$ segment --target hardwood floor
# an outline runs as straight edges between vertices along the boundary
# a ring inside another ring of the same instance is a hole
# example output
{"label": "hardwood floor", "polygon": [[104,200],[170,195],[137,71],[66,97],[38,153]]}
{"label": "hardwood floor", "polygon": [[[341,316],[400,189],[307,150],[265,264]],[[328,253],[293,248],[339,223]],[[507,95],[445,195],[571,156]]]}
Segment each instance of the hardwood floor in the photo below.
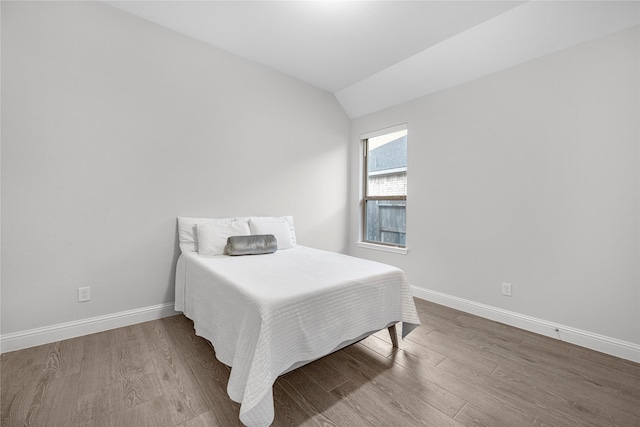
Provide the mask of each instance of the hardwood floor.
{"label": "hardwood floor", "polygon": [[[640,365],[524,331],[421,300],[415,300],[423,324],[399,344],[401,349],[393,349],[386,329],[358,343],[279,378],[274,385],[275,417],[274,426],[556,426],[640,426]],[[160,427],[239,426],[239,406],[228,398],[226,391],[229,369],[215,359],[214,352],[208,342],[194,335],[192,322],[181,315],[4,354],[1,358],[1,426],[139,426]]]}

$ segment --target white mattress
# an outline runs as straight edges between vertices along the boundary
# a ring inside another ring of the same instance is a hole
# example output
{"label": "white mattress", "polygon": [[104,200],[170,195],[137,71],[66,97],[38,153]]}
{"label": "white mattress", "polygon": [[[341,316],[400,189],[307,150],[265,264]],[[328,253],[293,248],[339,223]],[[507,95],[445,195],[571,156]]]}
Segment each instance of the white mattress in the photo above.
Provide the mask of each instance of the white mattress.
{"label": "white mattress", "polygon": [[319,358],[353,339],[382,329],[395,322],[403,322],[403,338],[420,323],[405,275],[397,268],[384,264],[297,245],[292,249],[278,251],[274,254],[236,257],[224,256],[206,257],[193,253],[185,253],[179,257],[176,274],[176,309],[194,321],[196,334],[212,342],[218,359],[232,368],[227,390],[231,399],[241,404],[240,419],[246,426],[268,426],[274,418],[272,386],[278,376],[294,365]]}

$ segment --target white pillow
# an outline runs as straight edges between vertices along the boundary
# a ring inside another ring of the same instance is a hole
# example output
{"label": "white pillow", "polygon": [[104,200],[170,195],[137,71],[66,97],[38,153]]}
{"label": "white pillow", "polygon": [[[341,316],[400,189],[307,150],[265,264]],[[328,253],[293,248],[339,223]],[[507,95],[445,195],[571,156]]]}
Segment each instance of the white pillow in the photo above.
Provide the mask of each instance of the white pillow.
{"label": "white pillow", "polygon": [[243,219],[211,219],[208,221],[197,224],[197,243],[198,253],[202,255],[222,255],[229,236],[233,236],[250,235],[251,233],[248,221]]}
{"label": "white pillow", "polygon": [[196,229],[197,225],[211,220],[211,218],[201,218],[179,217],[178,219],[179,245],[182,253],[189,252],[197,252],[198,250]]}
{"label": "white pillow", "polygon": [[[260,217],[254,216],[252,217],[238,217],[235,219],[245,218],[250,221],[286,221],[289,227],[291,245],[293,248],[297,244],[294,224],[293,221],[293,216],[266,217]],[[281,245],[279,241],[278,246],[280,249]]]}
{"label": "white pillow", "polygon": [[261,218],[251,218],[249,222],[252,235],[262,235],[269,234],[274,235],[277,240],[277,250],[285,249],[289,249],[293,247],[292,237],[291,235],[289,223],[283,219]]}
{"label": "white pillow", "polygon": [[[191,252],[198,252],[198,246],[197,233],[196,229],[198,224],[213,220],[215,218],[182,217],[178,217],[179,246],[182,253]],[[244,220],[248,222],[250,219],[263,220],[284,220],[288,223],[291,239],[291,245],[296,246],[296,235],[292,216],[282,216],[280,217],[246,217],[224,218],[219,218],[215,220],[222,221]]]}

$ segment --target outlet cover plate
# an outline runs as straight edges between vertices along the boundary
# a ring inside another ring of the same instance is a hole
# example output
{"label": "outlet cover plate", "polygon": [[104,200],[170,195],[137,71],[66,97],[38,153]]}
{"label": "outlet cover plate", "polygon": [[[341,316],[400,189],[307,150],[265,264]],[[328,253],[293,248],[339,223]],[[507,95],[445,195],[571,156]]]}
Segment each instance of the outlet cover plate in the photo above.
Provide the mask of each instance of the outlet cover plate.
{"label": "outlet cover plate", "polygon": [[502,283],[502,295],[507,296],[512,296],[512,285],[509,283]]}
{"label": "outlet cover plate", "polygon": [[90,287],[82,287],[78,288],[78,302],[85,302],[90,300]]}

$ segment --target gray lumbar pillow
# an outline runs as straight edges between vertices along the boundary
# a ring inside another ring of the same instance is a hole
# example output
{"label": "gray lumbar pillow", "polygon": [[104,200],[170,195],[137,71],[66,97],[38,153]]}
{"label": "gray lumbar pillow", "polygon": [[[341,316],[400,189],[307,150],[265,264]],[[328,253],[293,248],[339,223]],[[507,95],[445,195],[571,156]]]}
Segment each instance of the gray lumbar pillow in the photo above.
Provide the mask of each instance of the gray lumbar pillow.
{"label": "gray lumbar pillow", "polygon": [[268,234],[266,235],[252,235],[234,236],[228,237],[224,253],[228,255],[236,256],[241,255],[250,255],[274,253],[277,249],[277,241],[274,235]]}

